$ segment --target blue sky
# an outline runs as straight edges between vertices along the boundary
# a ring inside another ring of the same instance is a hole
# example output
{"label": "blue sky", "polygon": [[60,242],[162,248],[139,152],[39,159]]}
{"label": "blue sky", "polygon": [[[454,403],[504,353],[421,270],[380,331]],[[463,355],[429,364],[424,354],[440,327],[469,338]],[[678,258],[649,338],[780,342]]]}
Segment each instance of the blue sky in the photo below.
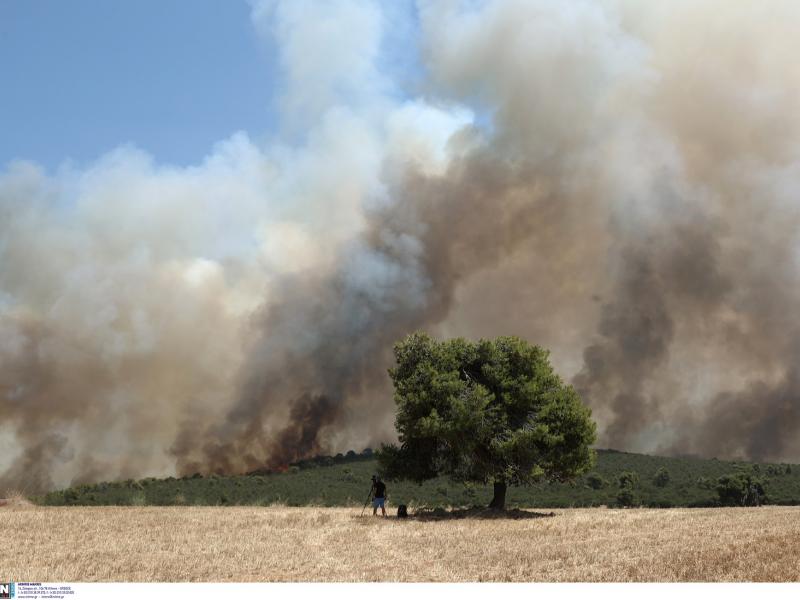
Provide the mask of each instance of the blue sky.
{"label": "blue sky", "polygon": [[35,0],[5,0],[0,3],[0,170],[13,159],[30,159],[52,170],[66,160],[79,166],[120,145],[131,143],[154,155],[159,162],[181,165],[199,162],[216,142],[241,129],[257,137],[275,128],[274,94],[276,66],[273,47],[258,37],[250,18],[250,5],[243,0],[137,0],[133,2],[110,2],[106,0],[53,1]]}

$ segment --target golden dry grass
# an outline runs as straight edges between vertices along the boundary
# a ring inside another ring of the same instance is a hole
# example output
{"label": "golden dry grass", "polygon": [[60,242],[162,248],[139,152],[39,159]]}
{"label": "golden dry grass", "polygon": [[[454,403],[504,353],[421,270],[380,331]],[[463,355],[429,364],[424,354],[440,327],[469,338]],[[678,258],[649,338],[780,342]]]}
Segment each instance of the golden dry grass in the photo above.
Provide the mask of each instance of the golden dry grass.
{"label": "golden dry grass", "polygon": [[222,507],[124,507],[72,508],[9,506],[0,509],[0,539],[8,540],[0,554],[0,573],[10,581],[540,581],[800,581],[800,507],[767,507],[748,509],[707,509],[635,510],[586,509],[556,510],[553,517],[522,519],[449,519],[434,521],[358,518],[359,509]]}

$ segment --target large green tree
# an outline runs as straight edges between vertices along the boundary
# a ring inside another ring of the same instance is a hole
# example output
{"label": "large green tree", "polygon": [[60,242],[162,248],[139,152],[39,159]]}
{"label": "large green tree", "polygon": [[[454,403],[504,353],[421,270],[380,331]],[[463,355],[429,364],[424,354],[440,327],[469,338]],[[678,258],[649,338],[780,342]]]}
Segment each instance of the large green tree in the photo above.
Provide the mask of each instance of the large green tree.
{"label": "large green tree", "polygon": [[438,342],[425,333],[414,333],[395,345],[394,352],[397,365],[389,371],[394,384],[397,409],[396,424],[400,445],[384,445],[379,454],[380,465],[385,477],[409,479],[419,482],[444,474],[458,481],[494,483],[494,494],[490,507],[504,509],[507,485],[528,485],[541,480],[565,481],[585,472],[594,464],[594,452],[589,448],[595,439],[595,425],[588,410],[572,387],[564,383],[550,365],[547,351],[516,337],[502,337],[475,343],[459,338]]}

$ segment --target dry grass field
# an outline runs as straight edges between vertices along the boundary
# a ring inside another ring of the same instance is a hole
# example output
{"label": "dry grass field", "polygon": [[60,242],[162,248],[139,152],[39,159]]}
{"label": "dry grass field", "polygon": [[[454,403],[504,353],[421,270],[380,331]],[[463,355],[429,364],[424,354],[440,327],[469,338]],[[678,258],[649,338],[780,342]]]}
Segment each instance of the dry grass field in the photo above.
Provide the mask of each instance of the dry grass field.
{"label": "dry grass field", "polygon": [[631,510],[585,509],[556,510],[553,515],[514,519],[447,518],[439,520],[360,518],[358,508],[138,507],[55,508],[13,505],[0,508],[0,535],[5,542],[0,557],[0,572],[7,581],[552,581],[800,581],[800,507],[767,507],[748,509],[709,509]]}

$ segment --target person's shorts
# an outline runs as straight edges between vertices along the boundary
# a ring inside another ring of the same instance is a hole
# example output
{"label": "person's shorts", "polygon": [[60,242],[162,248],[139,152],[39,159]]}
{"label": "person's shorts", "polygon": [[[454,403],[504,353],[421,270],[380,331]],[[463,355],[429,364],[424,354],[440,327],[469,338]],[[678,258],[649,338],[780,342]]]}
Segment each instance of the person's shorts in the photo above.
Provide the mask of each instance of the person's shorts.
{"label": "person's shorts", "polygon": [[384,508],[384,506],[385,498],[374,498],[372,504],[374,509],[375,508]]}

